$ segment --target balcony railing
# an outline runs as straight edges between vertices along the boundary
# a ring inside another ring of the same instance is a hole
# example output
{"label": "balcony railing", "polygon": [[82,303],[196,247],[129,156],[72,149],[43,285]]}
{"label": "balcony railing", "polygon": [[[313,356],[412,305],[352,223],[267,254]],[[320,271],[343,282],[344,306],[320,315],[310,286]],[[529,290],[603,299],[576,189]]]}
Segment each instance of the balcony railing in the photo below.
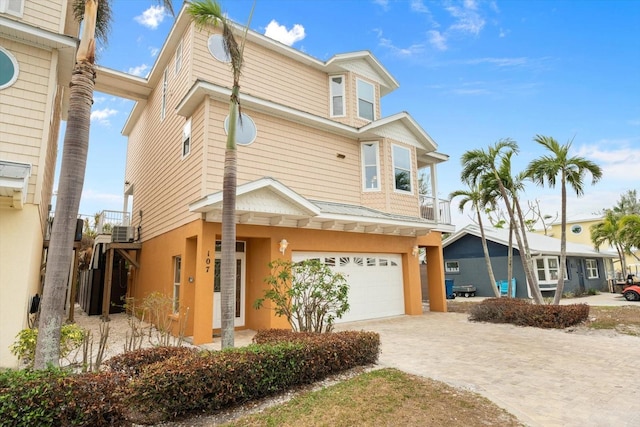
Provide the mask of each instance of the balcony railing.
{"label": "balcony railing", "polygon": [[[450,201],[448,200],[438,199],[430,196],[420,195],[420,213],[422,218],[442,224],[451,224]],[[435,207],[437,206],[438,217],[436,221],[436,212]]]}
{"label": "balcony railing", "polygon": [[96,232],[99,234],[110,234],[112,231],[114,226],[130,226],[130,215],[128,212],[104,210],[98,215],[98,221],[96,225]]}

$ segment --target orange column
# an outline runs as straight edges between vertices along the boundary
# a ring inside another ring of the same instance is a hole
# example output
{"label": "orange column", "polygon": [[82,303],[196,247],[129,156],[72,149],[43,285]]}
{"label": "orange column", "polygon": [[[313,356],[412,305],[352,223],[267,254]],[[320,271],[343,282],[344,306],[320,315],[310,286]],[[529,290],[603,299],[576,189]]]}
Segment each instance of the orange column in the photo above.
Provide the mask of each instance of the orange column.
{"label": "orange column", "polygon": [[213,299],[214,277],[215,243],[216,231],[219,231],[219,224],[207,223],[202,220],[202,227],[200,236],[197,241],[195,273],[195,281],[188,286],[194,286],[194,292],[193,319],[194,323],[193,330],[193,342],[195,345],[213,342],[212,329],[213,331]]}
{"label": "orange column", "polygon": [[447,308],[444,279],[445,277],[444,273],[443,254],[441,246],[430,246],[426,248],[427,271],[427,275],[429,286],[429,301],[430,311],[439,312],[446,312]]}

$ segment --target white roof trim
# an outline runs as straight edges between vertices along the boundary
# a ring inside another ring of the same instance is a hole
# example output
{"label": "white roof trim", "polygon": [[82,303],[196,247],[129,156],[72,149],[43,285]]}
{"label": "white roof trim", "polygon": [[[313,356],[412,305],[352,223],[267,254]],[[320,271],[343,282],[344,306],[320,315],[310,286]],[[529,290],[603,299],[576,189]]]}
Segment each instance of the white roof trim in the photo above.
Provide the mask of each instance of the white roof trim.
{"label": "white roof trim", "polygon": [[13,200],[13,207],[21,210],[26,200],[28,189],[28,182],[31,175],[32,168],[31,164],[25,163],[0,160],[0,196],[5,197],[11,197]]}
{"label": "white roof trim", "polygon": [[[560,255],[560,239],[555,238],[534,233],[527,233],[527,238],[532,256]],[[601,258],[614,258],[618,255],[605,251],[597,251],[590,246],[571,242],[566,242],[566,256]],[[464,227],[443,241],[443,248],[444,248],[468,234],[481,238],[480,228],[473,223]],[[504,246],[508,246],[508,229],[497,229],[490,227],[485,227],[485,236],[487,240]],[[515,238],[512,245],[513,249],[518,249]]]}

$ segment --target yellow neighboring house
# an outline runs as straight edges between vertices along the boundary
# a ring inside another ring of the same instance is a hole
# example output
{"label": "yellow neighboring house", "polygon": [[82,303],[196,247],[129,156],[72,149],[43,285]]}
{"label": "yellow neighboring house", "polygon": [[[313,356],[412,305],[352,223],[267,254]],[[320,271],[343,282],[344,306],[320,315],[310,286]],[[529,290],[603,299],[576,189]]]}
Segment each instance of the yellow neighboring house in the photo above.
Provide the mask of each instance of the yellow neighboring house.
{"label": "yellow neighboring house", "polygon": [[8,350],[19,331],[27,326],[31,298],[39,292],[41,280],[41,264],[44,240],[51,201],[58,142],[59,125],[66,108],[67,89],[75,61],[78,27],[72,18],[70,2],[66,0],[0,0],[0,366],[16,366],[17,361]]}
{"label": "yellow neighboring house", "polygon": [[[567,241],[587,245],[594,247],[591,238],[590,227],[601,222],[603,218],[599,216],[585,216],[587,217],[576,218],[567,220]],[[611,279],[624,280],[629,273],[622,273],[619,259],[617,257],[613,259],[611,264],[607,265],[607,279]],[[627,254],[625,257],[626,264],[631,273],[638,275],[640,267],[640,251],[635,251],[634,254]],[[559,239],[561,234],[561,223],[558,221],[550,225],[547,231],[547,235]],[[615,248],[602,246],[599,250],[616,253]],[[537,233],[544,234],[544,230],[536,230]]]}
{"label": "yellow neighboring house", "polygon": [[[253,302],[264,293],[269,261],[279,258],[296,261],[315,257],[348,277],[350,310],[343,321],[422,313],[420,268],[427,268],[431,310],[446,311],[441,232],[452,232],[448,201],[418,194],[418,169],[430,169],[431,194],[437,194],[437,165],[449,158],[406,111],[381,118],[380,98],[398,88],[398,83],[369,51],[341,53],[324,62],[250,30],[245,48],[240,100],[243,115],[238,140],[236,327],[256,329],[289,326],[269,309],[254,310]],[[211,342],[220,325],[219,256],[221,234],[222,184],[228,105],[232,76],[218,30],[198,31],[182,9],[149,76],[145,80],[101,67],[96,90],[111,93],[119,89],[137,100],[124,129],[128,144],[125,184],[125,207],[132,203],[133,242],[140,244],[127,294],[141,299],[155,290],[173,297],[176,326],[188,308],[187,333],[196,344]],[[420,248],[426,251],[426,266],[419,261]]]}

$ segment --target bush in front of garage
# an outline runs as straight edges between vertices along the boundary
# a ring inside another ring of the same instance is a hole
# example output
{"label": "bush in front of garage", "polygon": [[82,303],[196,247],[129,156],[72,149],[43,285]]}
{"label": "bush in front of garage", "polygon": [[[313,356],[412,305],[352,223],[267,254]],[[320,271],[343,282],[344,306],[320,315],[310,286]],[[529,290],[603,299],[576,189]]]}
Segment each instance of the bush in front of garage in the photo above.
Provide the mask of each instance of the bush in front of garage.
{"label": "bush in front of garage", "polygon": [[260,309],[266,300],[272,301],[276,316],[285,316],[294,331],[309,332],[330,332],[333,328],[334,321],[340,318],[349,310],[348,295],[349,287],[344,276],[331,270],[329,266],[322,263],[317,259],[310,259],[295,263],[287,260],[278,259],[268,263],[272,273],[264,281],[270,286],[264,293],[263,297],[256,300],[253,308]]}
{"label": "bush in front of garage", "polygon": [[554,328],[561,329],[578,324],[588,319],[589,311],[589,306],[585,304],[557,305],[546,305],[532,304],[529,300],[509,298],[489,298],[473,306],[470,312],[469,320],[479,322],[508,323],[520,326],[530,326],[542,328]]}

